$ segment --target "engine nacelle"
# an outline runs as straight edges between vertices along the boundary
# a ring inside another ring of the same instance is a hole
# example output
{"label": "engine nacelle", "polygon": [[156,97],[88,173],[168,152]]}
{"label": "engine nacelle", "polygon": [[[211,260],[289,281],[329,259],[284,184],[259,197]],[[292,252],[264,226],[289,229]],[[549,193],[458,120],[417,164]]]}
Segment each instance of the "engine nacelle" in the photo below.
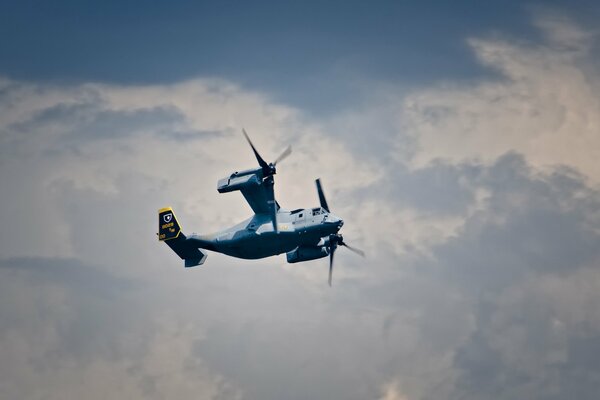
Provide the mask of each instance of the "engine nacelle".
{"label": "engine nacelle", "polygon": [[325,257],[329,255],[327,248],[323,246],[313,246],[307,247],[301,246],[286,254],[288,263],[293,263],[312,260]]}
{"label": "engine nacelle", "polygon": [[219,193],[224,193],[234,191],[253,186],[259,186],[261,182],[260,178],[255,174],[250,174],[239,176],[239,173],[234,173],[229,177],[221,179],[218,182],[217,189]]}

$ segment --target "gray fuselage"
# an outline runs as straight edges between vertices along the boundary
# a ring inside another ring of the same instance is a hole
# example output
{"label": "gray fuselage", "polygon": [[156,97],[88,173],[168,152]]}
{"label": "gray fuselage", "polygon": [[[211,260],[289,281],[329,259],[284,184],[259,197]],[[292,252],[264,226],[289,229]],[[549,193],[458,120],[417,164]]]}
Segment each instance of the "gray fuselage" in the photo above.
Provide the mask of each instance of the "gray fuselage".
{"label": "gray fuselage", "polygon": [[299,247],[310,247],[323,246],[329,235],[337,233],[343,224],[341,219],[319,207],[318,208],[287,211],[280,209],[277,213],[277,219],[278,233],[274,231],[271,217],[267,214],[256,214],[250,218],[230,228],[211,235],[201,235],[191,234],[187,240],[195,243],[197,247],[244,259],[257,259],[289,252]]}

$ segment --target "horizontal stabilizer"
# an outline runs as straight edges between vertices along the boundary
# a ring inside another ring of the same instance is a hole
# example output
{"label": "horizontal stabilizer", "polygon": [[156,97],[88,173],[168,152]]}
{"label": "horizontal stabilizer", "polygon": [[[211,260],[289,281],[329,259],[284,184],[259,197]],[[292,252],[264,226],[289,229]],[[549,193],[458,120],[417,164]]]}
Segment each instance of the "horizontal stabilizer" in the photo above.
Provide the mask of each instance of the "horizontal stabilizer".
{"label": "horizontal stabilizer", "polygon": [[182,232],[177,239],[173,240],[169,240],[165,242],[180,258],[184,260],[184,266],[187,268],[197,266],[203,264],[207,257],[207,253],[196,247],[193,242],[188,240]]}

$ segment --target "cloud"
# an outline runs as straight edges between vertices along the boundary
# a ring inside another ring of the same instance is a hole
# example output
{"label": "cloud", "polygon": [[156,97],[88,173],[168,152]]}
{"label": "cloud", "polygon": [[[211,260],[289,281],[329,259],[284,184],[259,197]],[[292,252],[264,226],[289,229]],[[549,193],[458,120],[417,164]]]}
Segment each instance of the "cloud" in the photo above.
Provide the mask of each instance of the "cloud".
{"label": "cloud", "polygon": [[[492,68],[498,75],[475,82],[439,84],[400,94],[375,88],[368,106],[318,120],[262,94],[223,80],[199,79],[167,85],[58,85],[0,80],[0,204],[0,255],[0,396],[11,398],[150,398],[179,397],[265,399],[284,398],[563,398],[571,394],[590,399],[597,391],[598,362],[591,356],[598,345],[600,320],[597,312],[600,198],[596,162],[598,113],[597,75],[587,68],[595,37],[561,16],[540,14],[534,23],[543,30],[543,43],[525,43],[507,38],[473,38],[468,40],[483,68]],[[240,133],[244,126],[266,159],[272,159],[290,142],[295,151],[278,170],[276,192],[280,203],[289,209],[318,203],[313,180],[321,175],[332,210],[346,219],[345,239],[368,251],[365,261],[340,250],[336,263],[333,291],[326,286],[327,260],[288,265],[282,257],[255,261],[238,260],[212,253],[203,267],[185,271],[169,249],[156,241],[156,209],[172,204],[185,231],[211,232],[245,218],[251,213],[241,196],[216,194],[215,181],[230,172],[256,164]]]}
{"label": "cloud", "polygon": [[[198,360],[189,360],[189,346],[198,336],[198,330],[178,323],[169,326],[155,321],[147,308],[151,298],[134,282],[114,277],[96,266],[90,266],[73,259],[13,258],[0,260],[0,372],[0,396],[10,398],[40,398],[57,399],[69,397],[104,398],[108,397],[155,398],[173,395],[188,397],[212,398],[226,391],[235,395],[235,390],[218,377],[211,375]],[[140,303],[140,294],[147,299]]]}
{"label": "cloud", "polygon": [[421,166],[438,157],[455,161],[479,159],[489,162],[508,151],[517,151],[527,157],[528,161],[538,167],[556,164],[570,165],[597,182],[600,176],[596,160],[600,146],[598,132],[600,122],[597,74],[591,68],[590,41],[595,37],[564,17],[539,14],[535,24],[541,29],[546,41],[542,43],[525,43],[499,38],[471,38],[469,43],[481,64],[498,72],[498,78],[462,84],[446,83],[424,90],[418,90],[405,98],[402,108],[403,134],[414,135],[418,144],[413,160],[415,165]]}

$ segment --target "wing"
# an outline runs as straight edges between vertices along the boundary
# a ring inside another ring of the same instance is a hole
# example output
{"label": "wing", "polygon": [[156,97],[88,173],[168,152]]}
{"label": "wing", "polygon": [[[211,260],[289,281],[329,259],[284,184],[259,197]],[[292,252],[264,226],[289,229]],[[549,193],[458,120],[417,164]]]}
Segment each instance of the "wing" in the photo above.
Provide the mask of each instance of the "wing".
{"label": "wing", "polygon": [[272,205],[269,201],[273,199],[273,185],[268,186],[266,183],[262,183],[257,185],[249,185],[242,188],[240,190],[255,214],[271,214]]}
{"label": "wing", "polygon": [[276,216],[279,206],[275,200],[274,195],[274,180],[272,175],[262,180],[258,173],[251,173],[243,175],[235,175],[219,180],[217,189],[220,193],[224,193],[233,191],[240,190],[255,214],[270,214],[273,225],[274,231],[277,232],[277,227]]}

